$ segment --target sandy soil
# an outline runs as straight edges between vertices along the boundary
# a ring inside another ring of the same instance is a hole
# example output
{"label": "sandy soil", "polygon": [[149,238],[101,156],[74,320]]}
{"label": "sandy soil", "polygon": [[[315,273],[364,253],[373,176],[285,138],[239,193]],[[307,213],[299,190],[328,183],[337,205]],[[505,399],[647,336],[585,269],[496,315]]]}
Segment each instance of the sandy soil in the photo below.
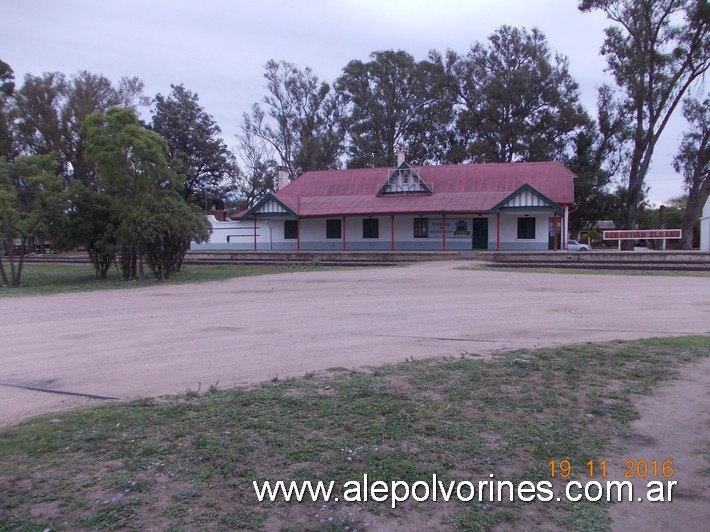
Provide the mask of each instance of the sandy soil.
{"label": "sandy soil", "polygon": [[[706,358],[697,364],[691,364],[681,369],[678,379],[662,385],[653,395],[640,397],[636,405],[641,418],[632,423],[632,437],[619,442],[619,452],[607,458],[609,479],[617,477],[622,480],[629,467],[624,467],[624,461],[631,460],[636,464],[643,459],[649,463],[655,460],[659,465],[658,475],[654,475],[652,467],[646,479],[637,477],[632,480],[634,488],[634,499],[645,496],[647,483],[653,481],[662,481],[667,489],[669,480],[678,482],[671,489],[672,502],[652,502],[636,500],[614,505],[610,512],[614,531],[660,531],[679,530],[694,531],[707,530],[710,519],[710,477],[707,473],[709,467],[710,433],[710,358]],[[673,460],[674,475],[671,479],[664,479],[660,464],[666,460]]]}
{"label": "sandy soil", "polygon": [[[498,350],[668,335],[710,334],[710,290],[707,277],[546,274],[461,269],[471,263],[433,262],[398,268],[289,273],[211,283],[37,297],[0,299],[0,427],[29,416],[107,400],[30,390],[23,387],[127,399],[254,382],[334,367],[356,367],[402,361],[406,358],[477,353],[486,356]],[[633,425],[638,437],[620,443],[619,455],[606,460],[621,467],[625,459],[674,459],[678,483],[671,512],[665,504],[632,503],[616,505],[611,512],[616,530],[702,529],[710,517],[710,477],[698,473],[707,464],[695,451],[710,448],[710,419],[709,402],[710,361],[684,369],[680,379],[663,387],[656,395],[640,399],[642,418]]]}
{"label": "sandy soil", "polygon": [[710,304],[708,278],[524,273],[460,269],[468,263],[434,262],[396,268],[291,273],[208,283],[34,297],[0,299],[0,405],[0,427],[34,414],[61,409],[91,401],[87,398],[8,387],[14,385],[127,399],[195,390],[219,383],[222,387],[336,367],[352,367],[402,361],[406,358],[457,354],[464,352],[487,354],[504,349],[665,335],[710,333]]}

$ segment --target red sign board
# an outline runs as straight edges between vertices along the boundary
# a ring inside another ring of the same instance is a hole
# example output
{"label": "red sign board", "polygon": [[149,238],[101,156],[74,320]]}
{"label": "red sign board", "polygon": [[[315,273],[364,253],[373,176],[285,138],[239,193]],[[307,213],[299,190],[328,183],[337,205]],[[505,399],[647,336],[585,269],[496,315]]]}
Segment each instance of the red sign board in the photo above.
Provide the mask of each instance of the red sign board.
{"label": "red sign board", "polygon": [[631,239],[635,240],[662,239],[678,239],[682,238],[682,229],[660,229],[658,230],[625,230],[603,231],[603,240],[624,240]]}

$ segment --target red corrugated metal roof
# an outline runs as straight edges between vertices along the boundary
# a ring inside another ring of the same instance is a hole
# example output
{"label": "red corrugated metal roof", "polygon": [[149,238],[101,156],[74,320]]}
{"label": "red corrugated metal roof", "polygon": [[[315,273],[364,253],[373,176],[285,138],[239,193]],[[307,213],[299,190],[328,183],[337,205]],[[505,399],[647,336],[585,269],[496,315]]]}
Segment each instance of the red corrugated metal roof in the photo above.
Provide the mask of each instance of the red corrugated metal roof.
{"label": "red corrugated metal roof", "polygon": [[395,170],[394,168],[377,168],[315,171],[305,173],[274,195],[302,217],[367,214],[450,212],[486,212],[524,184],[529,185],[558,204],[572,204],[574,197],[574,174],[559,162],[448,165],[412,167],[433,190],[431,195],[376,195]]}

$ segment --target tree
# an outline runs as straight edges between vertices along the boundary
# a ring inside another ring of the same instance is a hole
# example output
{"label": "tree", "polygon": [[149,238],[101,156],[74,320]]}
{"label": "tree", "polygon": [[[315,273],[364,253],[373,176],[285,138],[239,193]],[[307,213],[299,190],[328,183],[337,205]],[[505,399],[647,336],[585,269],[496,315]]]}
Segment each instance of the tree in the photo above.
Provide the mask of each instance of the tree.
{"label": "tree", "polygon": [[9,115],[9,103],[14,93],[15,84],[14,81],[14,73],[11,67],[0,59],[0,157],[5,157],[10,160],[13,151],[12,144],[12,140],[10,127],[11,119]]}
{"label": "tree", "polygon": [[194,205],[188,205],[174,191],[163,191],[158,194],[145,197],[137,208],[132,210],[123,224],[136,236],[139,249],[155,276],[157,280],[169,279],[171,274],[180,270],[191,241],[204,242],[208,240],[211,229],[200,209]]}
{"label": "tree", "polygon": [[123,107],[135,111],[138,106],[148,105],[149,101],[142,93],[144,83],[137,78],[123,77],[115,87],[106,77],[81,70],[67,82],[66,97],[61,109],[63,159],[68,162],[66,179],[80,182],[90,188],[95,188],[96,168],[85,158],[85,137],[81,129],[83,122],[91,113],[104,112],[113,107]]}
{"label": "tree", "polygon": [[116,220],[112,211],[112,200],[110,196],[89,189],[80,183],[73,183],[68,193],[68,197],[71,205],[62,231],[55,242],[55,246],[61,249],[73,249],[80,246],[87,250],[89,258],[95,269],[96,279],[106,279],[109,269],[115,261],[119,248],[118,238],[116,234],[118,220]]}
{"label": "tree", "polygon": [[343,107],[340,99],[327,83],[320,81],[310,68],[300,69],[291,63],[271,60],[265,65],[268,95],[263,100],[266,111],[258,104],[253,105],[250,114],[244,114],[243,135],[261,139],[273,148],[280,160],[278,164],[286,166],[292,179],[309,170],[338,168],[343,148],[344,130],[342,120]]}
{"label": "tree", "polygon": [[157,133],[145,129],[131,110],[111,107],[106,113],[88,115],[81,129],[86,136],[86,154],[96,164],[99,172],[98,193],[107,194],[111,199],[111,217],[115,221],[116,235],[121,251],[121,262],[125,279],[135,279],[138,275],[138,250],[139,236],[124,221],[128,219],[132,211],[149,196],[161,190],[180,189],[179,179],[170,168],[166,158],[167,144]]}
{"label": "tree", "polygon": [[52,153],[56,156],[58,173],[65,174],[67,160],[63,148],[63,126],[61,116],[61,110],[64,104],[67,93],[67,82],[64,74],[58,72],[46,73],[41,76],[26,75],[22,86],[15,93],[13,115],[13,126],[14,136],[19,152],[26,155],[45,155]]}
{"label": "tree", "polygon": [[276,157],[272,146],[248,130],[243,130],[242,135],[238,135],[240,165],[235,178],[235,189],[237,196],[237,208],[241,209],[251,207],[260,199],[270,192],[274,190],[277,178],[277,168]]}
{"label": "tree", "polygon": [[407,146],[407,158],[416,165],[444,159],[447,141],[447,128],[453,117],[449,79],[439,57],[433,53],[428,60],[418,62],[409,54],[403,51],[386,50],[371,53],[369,62],[354,60],[348,63],[336,83],[336,89],[348,105],[348,115],[346,123],[349,134],[349,167],[367,167],[390,166],[395,163],[397,146],[401,144]]}
{"label": "tree", "polygon": [[45,234],[56,226],[63,213],[61,202],[61,181],[56,175],[54,155],[50,154],[43,156],[23,156],[9,163],[4,158],[0,158],[0,241],[7,258],[7,271],[2,251],[0,254],[0,275],[5,286],[19,287],[25,258],[29,242],[39,235],[44,242]]}
{"label": "tree", "polygon": [[476,43],[465,57],[454,57],[453,71],[460,109],[457,119],[457,130],[466,148],[468,158],[475,162],[500,162],[561,160],[574,137],[590,121],[579,101],[578,86],[568,71],[568,59],[556,53],[553,60],[544,34],[535,28],[530,33],[525,29],[502,26],[489,37],[487,45]]}
{"label": "tree", "polygon": [[605,29],[606,37],[601,52],[607,59],[608,70],[612,74],[619,89],[618,96],[625,115],[633,122],[630,149],[631,153],[628,171],[628,181],[624,224],[626,228],[633,228],[637,220],[636,215],[644,194],[644,181],[650,167],[654,150],[668,122],[687,91],[707,70],[710,63],[710,43],[708,39],[709,8],[706,0],[582,0],[579,4],[580,11],[602,10],[615,25]]}
{"label": "tree", "polygon": [[234,157],[219,136],[221,131],[213,118],[199,104],[197,95],[180,85],[171,85],[172,91],[167,97],[159,94],[155,98],[156,106],[152,121],[151,129],[161,135],[168,143],[168,158],[173,168],[183,181],[182,197],[190,204],[201,205],[206,211],[226,194],[224,184],[235,171]]}
{"label": "tree", "polygon": [[684,115],[690,126],[690,130],[684,134],[677,154],[674,160],[674,169],[683,175],[685,188],[688,194],[681,227],[683,232],[680,244],[681,249],[690,249],[693,243],[694,227],[699,219],[704,205],[710,196],[710,98],[706,98],[703,102],[693,99],[687,99],[684,103]]}
{"label": "tree", "polygon": [[40,155],[54,153],[58,162],[57,170],[67,186],[71,181],[79,181],[91,188],[96,186],[93,180],[96,174],[95,167],[85,159],[85,141],[81,126],[87,115],[96,112],[104,112],[111,107],[118,106],[132,109],[147,103],[142,94],[143,83],[136,78],[123,77],[116,86],[105,77],[85,71],[81,71],[68,79],[60,72],[46,73],[40,76],[27,75],[20,89],[15,92],[12,108],[12,131],[16,150],[20,153]]}
{"label": "tree", "polygon": [[578,208],[570,215],[570,230],[575,232],[588,227],[601,220],[621,220],[619,194],[612,190],[615,178],[626,161],[627,156],[624,145],[629,133],[625,118],[614,101],[610,87],[604,85],[600,89],[597,104],[598,115],[596,122],[590,122],[587,126],[576,133],[572,139],[572,152],[570,156],[563,159],[566,166],[579,177],[575,180],[575,202]]}

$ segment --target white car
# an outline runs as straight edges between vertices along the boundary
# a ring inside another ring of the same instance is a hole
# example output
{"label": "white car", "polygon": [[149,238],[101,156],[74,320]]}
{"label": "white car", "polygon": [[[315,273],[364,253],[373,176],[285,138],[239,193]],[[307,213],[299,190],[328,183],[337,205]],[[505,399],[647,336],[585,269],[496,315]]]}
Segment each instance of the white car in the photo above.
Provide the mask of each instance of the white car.
{"label": "white car", "polygon": [[591,246],[588,244],[581,243],[577,241],[573,240],[568,240],[567,243],[567,249],[570,251],[586,251],[591,250]]}

